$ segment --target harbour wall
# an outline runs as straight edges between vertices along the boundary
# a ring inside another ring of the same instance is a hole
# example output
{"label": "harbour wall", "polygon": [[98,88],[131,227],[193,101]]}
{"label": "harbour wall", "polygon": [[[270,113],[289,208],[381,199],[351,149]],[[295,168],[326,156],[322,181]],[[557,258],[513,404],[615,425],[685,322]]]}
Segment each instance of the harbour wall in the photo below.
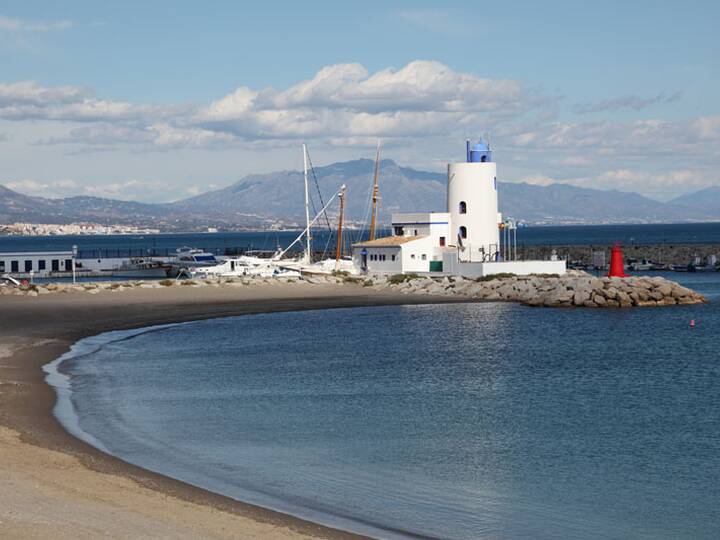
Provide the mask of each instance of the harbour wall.
{"label": "harbour wall", "polygon": [[[622,246],[625,260],[632,258],[640,260],[645,259],[667,265],[686,265],[694,260],[698,256],[704,259],[713,254],[720,259],[720,244],[656,244],[640,245],[631,244]],[[606,264],[610,262],[610,250],[612,246],[607,244],[587,245],[523,245],[519,243],[517,249],[518,258],[529,260],[548,260],[554,249],[558,256],[569,261],[577,261],[587,265],[593,264],[593,252],[604,252]]]}

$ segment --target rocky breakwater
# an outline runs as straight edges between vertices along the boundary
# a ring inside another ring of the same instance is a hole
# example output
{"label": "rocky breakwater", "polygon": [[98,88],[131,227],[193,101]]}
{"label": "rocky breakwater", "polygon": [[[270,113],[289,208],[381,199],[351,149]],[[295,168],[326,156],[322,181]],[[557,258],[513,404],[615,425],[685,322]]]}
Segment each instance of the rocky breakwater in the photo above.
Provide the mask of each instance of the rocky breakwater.
{"label": "rocky breakwater", "polygon": [[661,277],[639,277],[617,278],[597,277],[582,271],[571,271],[562,276],[548,275],[514,276],[510,275],[484,278],[477,280],[447,277],[441,279],[413,276],[376,277],[373,281],[374,288],[392,288],[407,294],[425,294],[458,296],[473,300],[518,302],[531,306],[558,307],[619,308],[699,304],[707,301],[703,296],[674,282]]}
{"label": "rocky breakwater", "polygon": [[28,284],[17,287],[10,285],[0,286],[0,295],[12,295],[34,297],[52,294],[68,294],[83,293],[87,294],[116,293],[133,290],[158,289],[170,289],[174,288],[191,289],[206,287],[224,287],[233,288],[251,286],[261,286],[288,283],[306,284],[315,283],[340,284],[344,283],[344,278],[332,276],[318,278],[313,280],[300,278],[265,278],[257,277],[174,280],[144,281],[80,282],[76,284],[68,283],[46,283]]}

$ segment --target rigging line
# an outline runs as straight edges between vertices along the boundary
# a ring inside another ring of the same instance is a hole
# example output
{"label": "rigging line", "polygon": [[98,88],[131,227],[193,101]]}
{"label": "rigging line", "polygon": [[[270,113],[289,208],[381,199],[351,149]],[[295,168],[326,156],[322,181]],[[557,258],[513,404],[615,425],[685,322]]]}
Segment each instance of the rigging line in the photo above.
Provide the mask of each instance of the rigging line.
{"label": "rigging line", "polygon": [[329,246],[331,241],[333,237],[333,232],[334,231],[330,230],[330,234],[328,235],[328,239],[325,245],[325,247],[322,254],[321,260],[325,260]]}
{"label": "rigging line", "polygon": [[[308,160],[314,181],[318,194],[320,201],[321,206],[325,205],[320,189],[319,184],[312,161],[308,150],[307,152]],[[325,212],[324,215],[329,230],[332,230],[327,212]]]}
{"label": "rigging line", "polygon": [[356,241],[362,241],[364,236],[364,232],[366,229],[370,216],[372,208],[372,198],[373,186],[371,185],[367,193],[365,206],[363,214],[363,219],[360,227],[357,231]]}
{"label": "rigging line", "polygon": [[352,238],[353,242],[358,242],[363,241],[363,233],[366,229],[366,226],[370,216],[372,202],[371,199],[372,194],[373,186],[371,185],[368,191],[365,199],[366,201],[364,209],[362,215],[362,220],[360,223],[360,227],[352,233]]}

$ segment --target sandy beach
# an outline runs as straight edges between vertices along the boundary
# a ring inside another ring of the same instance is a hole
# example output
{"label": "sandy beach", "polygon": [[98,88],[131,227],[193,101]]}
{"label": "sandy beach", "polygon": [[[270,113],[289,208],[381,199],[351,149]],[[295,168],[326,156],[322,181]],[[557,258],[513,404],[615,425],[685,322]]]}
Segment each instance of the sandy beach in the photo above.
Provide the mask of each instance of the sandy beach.
{"label": "sandy beach", "polygon": [[463,301],[456,298],[401,294],[395,291],[371,291],[359,285],[312,284],[300,282],[253,285],[239,288],[185,287],[128,290],[120,294],[107,291],[96,294],[60,294],[35,297],[3,296],[0,300],[0,480],[4,488],[0,492],[0,537],[9,538],[159,538],[353,538],[357,536],[220,496],[126,463],[101,452],[68,434],[52,415],[56,392],[44,382],[42,366],[64,353],[76,340],[105,331],[143,327],[148,325],[265,312],[397,304]]}

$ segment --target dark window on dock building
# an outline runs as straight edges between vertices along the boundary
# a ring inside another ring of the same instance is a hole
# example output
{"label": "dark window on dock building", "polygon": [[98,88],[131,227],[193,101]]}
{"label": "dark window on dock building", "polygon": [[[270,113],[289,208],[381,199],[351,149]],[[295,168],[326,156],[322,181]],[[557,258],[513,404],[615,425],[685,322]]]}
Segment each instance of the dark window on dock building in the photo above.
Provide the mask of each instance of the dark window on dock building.
{"label": "dark window on dock building", "polygon": [[395,226],[394,228],[394,232],[396,236],[403,236],[404,234],[404,230],[402,226]]}
{"label": "dark window on dock building", "polygon": [[46,261],[44,260],[39,260],[38,263],[38,270],[42,270],[41,271],[46,269]]}
{"label": "dark window on dock building", "polygon": [[24,264],[24,266],[25,272],[29,272],[33,270],[33,264],[32,260],[26,260]]}
{"label": "dark window on dock building", "polygon": [[51,271],[55,272],[59,271],[59,260],[55,259],[54,259],[52,260],[51,261]]}
{"label": "dark window on dock building", "polygon": [[11,261],[11,272],[19,272],[19,261]]}
{"label": "dark window on dock building", "polygon": [[66,261],[65,259],[65,270],[68,271],[72,269],[72,261],[71,259],[67,259]]}

